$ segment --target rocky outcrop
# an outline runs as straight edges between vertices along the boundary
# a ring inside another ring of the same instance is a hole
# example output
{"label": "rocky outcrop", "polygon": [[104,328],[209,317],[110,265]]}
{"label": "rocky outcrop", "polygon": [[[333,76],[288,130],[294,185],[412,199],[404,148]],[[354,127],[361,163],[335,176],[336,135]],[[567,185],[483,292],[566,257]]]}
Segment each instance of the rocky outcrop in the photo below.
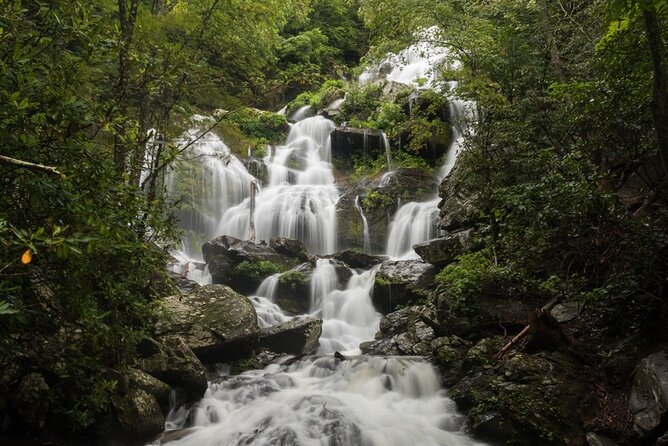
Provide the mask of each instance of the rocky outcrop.
{"label": "rocky outcrop", "polygon": [[169,406],[169,395],[171,391],[171,387],[167,384],[140,370],[132,368],[127,371],[128,383],[130,387],[142,390],[155,398],[163,410],[168,410]]}
{"label": "rocky outcrop", "polygon": [[30,428],[38,430],[43,428],[46,422],[49,411],[49,396],[50,388],[41,374],[35,373],[30,373],[21,380],[16,394],[15,407],[17,412],[20,417]]}
{"label": "rocky outcrop", "polygon": [[473,231],[469,229],[451,233],[444,237],[430,240],[426,242],[412,246],[416,253],[426,262],[442,267],[455,261],[458,256],[467,252],[473,247],[473,242],[472,237]]}
{"label": "rocky outcrop", "polygon": [[309,258],[305,246],[302,241],[298,240],[290,239],[283,237],[272,237],[269,242],[269,246],[279,254],[286,256],[286,257],[296,259],[302,262],[306,262]]}
{"label": "rocky outcrop", "polygon": [[259,344],[273,352],[295,355],[303,355],[315,353],[319,346],[319,339],[322,332],[322,320],[310,318],[300,320],[290,321],[268,328],[261,330]]}
{"label": "rocky outcrop", "polygon": [[456,164],[451,172],[441,183],[439,187],[439,195],[442,199],[438,206],[440,209],[440,228],[447,231],[456,231],[473,227],[479,218],[480,212],[474,205],[474,197],[467,193],[465,185],[462,177],[461,169]]}
{"label": "rocky outcrop", "polygon": [[267,276],[279,272],[284,272],[302,262],[306,256],[304,246],[298,241],[288,241],[284,239],[277,239],[269,242],[278,248],[283,252],[278,251],[270,246],[237,239],[230,236],[221,236],[203,245],[202,250],[204,259],[208,266],[211,274],[213,283],[227,285],[240,293],[249,294],[255,291],[260,284]]}
{"label": "rocky outcrop", "polygon": [[373,292],[373,302],[377,310],[385,314],[392,312],[399,306],[404,306],[410,303],[416,303],[427,298],[428,289],[433,283],[433,278],[437,269],[432,265],[423,262],[419,260],[400,260],[398,261],[385,261],[377,272]]}
{"label": "rocky outcrop", "polygon": [[168,297],[164,300],[169,314],[169,320],[160,322],[156,328],[156,336],[167,340],[181,338],[203,363],[222,362],[239,357],[253,349],[257,345],[259,330],[255,308],[249,299],[235,292],[231,288],[221,285],[207,285],[185,295]]}
{"label": "rocky outcrop", "polygon": [[364,353],[391,355],[410,355],[429,356],[432,352],[432,342],[435,336],[433,327],[435,318],[435,310],[427,306],[413,306],[396,311],[381,318],[379,330],[374,341],[363,343],[360,347]]}
{"label": "rocky outcrop", "polygon": [[633,417],[634,429],[641,437],[653,436],[657,437],[668,430],[668,350],[662,350],[641,360],[636,369],[629,401],[629,410]]}
{"label": "rocky outcrop", "polygon": [[314,266],[310,263],[304,263],[280,275],[276,289],[274,300],[283,310],[290,314],[295,315],[303,314],[308,312],[310,308],[310,282]]}
{"label": "rocky outcrop", "polygon": [[193,291],[201,286],[196,282],[188,279],[183,273],[181,274],[171,271],[167,271],[167,275],[172,285],[174,285],[179,291],[183,293],[187,293]]}

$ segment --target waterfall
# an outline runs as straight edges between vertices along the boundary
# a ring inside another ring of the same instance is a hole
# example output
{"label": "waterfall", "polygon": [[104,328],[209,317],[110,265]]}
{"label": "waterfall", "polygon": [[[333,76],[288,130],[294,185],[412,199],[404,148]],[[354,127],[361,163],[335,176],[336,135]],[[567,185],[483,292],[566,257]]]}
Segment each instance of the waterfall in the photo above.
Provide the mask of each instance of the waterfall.
{"label": "waterfall", "polygon": [[318,259],[316,262],[316,267],[312,273],[310,287],[310,309],[312,313],[316,312],[322,307],[322,303],[329,294],[337,288],[338,283],[338,279],[335,268],[330,259]]}
{"label": "waterfall", "polygon": [[370,239],[369,228],[367,219],[361,206],[359,202],[360,197],[358,194],[355,199],[355,206],[359,213],[362,219],[363,225],[363,250],[365,253],[369,253],[371,244]]}
{"label": "waterfall", "polygon": [[280,277],[281,274],[277,273],[270,276],[263,280],[254,296],[249,297],[255,307],[260,327],[265,328],[285,322],[291,319],[274,301],[276,295]]}
{"label": "waterfall", "polygon": [[312,107],[307,105],[300,108],[291,116],[291,120],[294,121],[300,121],[308,117],[308,116],[313,114],[312,111]]}
{"label": "waterfall", "polygon": [[404,446],[412,444],[423,446],[470,446],[482,445],[466,437],[462,430],[463,418],[455,412],[454,403],[448,399],[440,388],[438,376],[433,367],[423,360],[404,358],[363,357],[342,361],[329,357],[304,360],[291,365],[272,365],[265,369],[229,377],[219,384],[212,384],[191,416],[195,427],[182,438],[168,444],[175,446],[292,445],[316,446],[329,445],[370,446]]}
{"label": "waterfall", "polygon": [[[302,240],[310,253],[319,254],[333,253],[336,248],[336,204],[339,198],[338,190],[335,185],[331,164],[331,149],[330,134],[335,127],[334,123],[320,116],[316,116],[299,122],[292,126],[285,146],[276,147],[275,154],[265,157],[269,175],[268,186],[259,192],[256,198],[255,227],[258,240],[268,240],[272,237],[280,236]],[[250,214],[250,200],[246,199],[238,205],[227,210],[222,216],[217,232],[247,240]]]}
{"label": "waterfall", "polygon": [[392,171],[391,165],[392,159],[392,154],[391,149],[387,135],[384,131],[381,131],[381,135],[386,156],[388,173]]}
{"label": "waterfall", "polygon": [[432,238],[436,235],[438,218],[440,211],[438,207],[439,199],[435,199],[427,202],[411,202],[406,204],[399,209],[393,218],[390,226],[387,245],[386,254],[392,257],[399,258],[418,258],[412,249],[413,245],[423,242]]}

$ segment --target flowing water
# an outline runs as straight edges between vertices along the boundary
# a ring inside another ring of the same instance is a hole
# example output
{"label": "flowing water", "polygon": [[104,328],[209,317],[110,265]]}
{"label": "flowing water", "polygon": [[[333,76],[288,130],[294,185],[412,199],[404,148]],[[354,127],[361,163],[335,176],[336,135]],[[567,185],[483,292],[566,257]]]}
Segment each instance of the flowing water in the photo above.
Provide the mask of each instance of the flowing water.
{"label": "flowing water", "polygon": [[[319,317],[324,320],[318,355],[294,362],[286,361],[234,376],[222,374],[217,382],[211,383],[202,400],[191,409],[174,407],[167,419],[166,429],[182,431],[167,444],[175,446],[296,445],[312,446],[460,446],[481,444],[467,437],[463,430],[463,418],[441,387],[437,370],[422,358],[360,356],[359,343],[373,339],[382,316],[372,307],[371,296],[379,265],[366,271],[351,271],[348,282],[342,285],[339,275],[340,265],[327,258],[316,259],[311,277],[309,314],[298,317]],[[305,109],[297,112],[286,144],[272,151],[264,158],[269,182],[257,193],[254,220],[258,241],[279,235],[302,240],[311,254],[328,254],[336,251],[336,204],[339,198],[332,171],[329,135],[335,125],[322,117],[303,118],[310,112]],[[249,173],[240,168],[219,139],[212,138],[194,151],[207,149],[192,168],[192,177],[206,183],[200,206],[205,211],[199,228],[209,237],[225,234],[247,239],[250,220]],[[438,199],[422,203],[408,203],[399,209],[391,226],[387,254],[395,257],[410,256],[412,244],[435,236],[434,222],[438,214]],[[281,274],[275,274],[265,279],[251,299],[256,309],[260,326],[269,327],[292,319],[275,303]],[[392,73],[394,81],[426,76],[426,67],[440,57],[426,62],[412,59],[416,67]],[[201,282],[207,282],[207,270],[183,248],[180,260],[192,265]],[[458,133],[440,174],[445,177],[451,168],[461,139]],[[360,209],[365,225],[365,251],[369,244],[368,224]],[[335,359],[333,352],[341,352],[346,359]],[[391,170],[382,181],[393,181]],[[453,104],[455,114],[463,104]],[[388,167],[392,161],[388,144]]]}

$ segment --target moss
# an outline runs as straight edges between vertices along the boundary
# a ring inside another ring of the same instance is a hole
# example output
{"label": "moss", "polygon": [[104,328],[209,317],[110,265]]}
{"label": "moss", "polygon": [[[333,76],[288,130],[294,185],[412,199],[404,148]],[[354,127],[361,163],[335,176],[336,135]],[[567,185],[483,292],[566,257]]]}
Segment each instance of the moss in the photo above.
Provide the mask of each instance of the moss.
{"label": "moss", "polygon": [[289,271],[282,274],[279,278],[279,283],[282,285],[288,286],[291,290],[296,291],[301,287],[307,286],[309,283],[309,278],[304,274],[298,271]]}
{"label": "moss", "polygon": [[362,201],[362,206],[365,211],[369,210],[368,211],[379,208],[386,208],[394,206],[395,202],[394,198],[386,194],[376,190],[370,190],[364,194]]}
{"label": "moss", "polygon": [[285,116],[275,113],[258,110],[250,108],[244,108],[233,112],[226,118],[227,121],[235,123],[243,133],[252,137],[272,143],[280,143],[285,140],[289,131],[289,126]]}
{"label": "moss", "polygon": [[287,268],[286,266],[268,261],[258,261],[256,262],[244,261],[235,266],[233,273],[234,276],[247,279],[254,282],[260,282],[265,278],[273,274],[284,272]]}
{"label": "moss", "polygon": [[345,87],[345,82],[340,80],[326,80],[317,91],[305,92],[298,95],[287,107],[286,112],[287,116],[291,115],[304,106],[310,106],[316,109],[321,109],[326,107],[334,101],[343,98],[345,94],[344,85]]}

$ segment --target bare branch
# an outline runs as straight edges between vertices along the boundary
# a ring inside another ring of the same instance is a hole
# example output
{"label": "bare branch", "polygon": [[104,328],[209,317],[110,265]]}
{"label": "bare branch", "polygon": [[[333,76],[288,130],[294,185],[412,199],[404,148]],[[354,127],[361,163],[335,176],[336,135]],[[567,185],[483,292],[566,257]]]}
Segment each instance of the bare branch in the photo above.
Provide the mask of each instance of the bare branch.
{"label": "bare branch", "polygon": [[47,166],[39,164],[29,162],[5,156],[0,155],[0,162],[2,162],[30,170],[39,171],[57,175],[63,175],[55,167]]}

